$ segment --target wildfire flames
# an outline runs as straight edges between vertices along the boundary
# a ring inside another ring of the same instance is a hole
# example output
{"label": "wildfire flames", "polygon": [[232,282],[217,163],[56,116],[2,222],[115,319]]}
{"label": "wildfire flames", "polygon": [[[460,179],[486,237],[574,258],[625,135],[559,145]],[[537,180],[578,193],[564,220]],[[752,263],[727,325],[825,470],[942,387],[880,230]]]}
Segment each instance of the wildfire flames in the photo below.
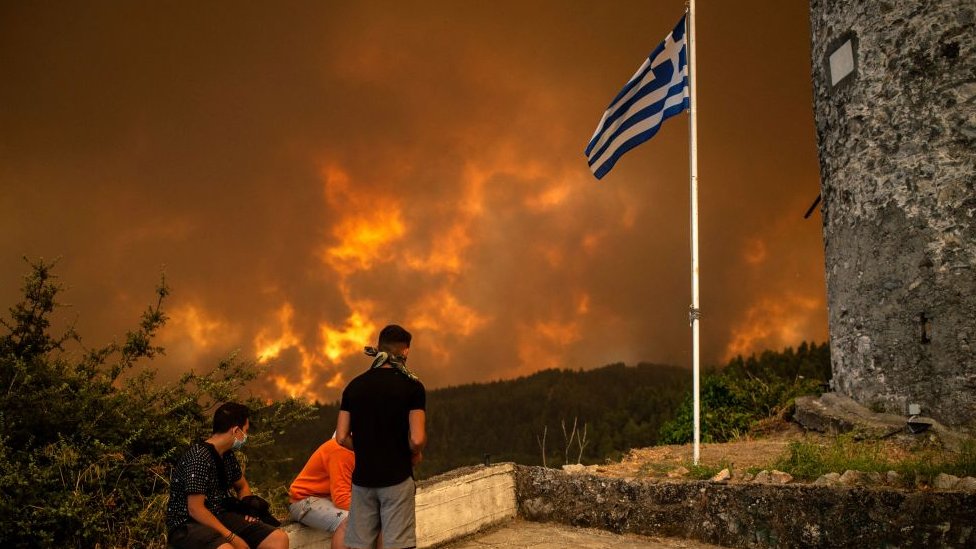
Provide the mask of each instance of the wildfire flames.
{"label": "wildfire flames", "polygon": [[[648,20],[670,21],[677,12],[665,3],[606,9],[553,10],[548,2],[431,2],[416,3],[302,3],[268,26],[259,8],[200,10],[190,27],[182,11],[159,3],[131,3],[125,11],[112,6],[16,2],[0,21],[6,56],[0,55],[0,176],[4,258],[0,292],[17,293],[17,256],[65,257],[59,265],[88,340],[110,340],[130,325],[162,264],[173,292],[164,305],[170,320],[158,336],[167,353],[156,363],[164,377],[208,369],[229,353],[259,361],[268,376],[251,388],[261,396],[293,395],[328,402],[370,362],[361,352],[387,323],[400,323],[415,335],[409,363],[430,388],[530,374],[542,368],[589,368],[617,362],[689,365],[688,127],[676,118],[597,183],[581,153],[603,109],[658,39],[638,17],[621,26],[619,12],[637,10]],[[741,25],[711,25],[701,53],[713,83],[701,89],[700,154],[702,360],[715,365],[734,355],[826,338],[822,242],[818,223],[800,219],[820,187],[809,82],[808,6],[786,2],[780,8],[748,14],[752,25],[768,30],[761,40],[741,40]],[[738,20],[744,11],[735,2],[714,4],[713,21]],[[611,25],[620,32],[590,32]]]}

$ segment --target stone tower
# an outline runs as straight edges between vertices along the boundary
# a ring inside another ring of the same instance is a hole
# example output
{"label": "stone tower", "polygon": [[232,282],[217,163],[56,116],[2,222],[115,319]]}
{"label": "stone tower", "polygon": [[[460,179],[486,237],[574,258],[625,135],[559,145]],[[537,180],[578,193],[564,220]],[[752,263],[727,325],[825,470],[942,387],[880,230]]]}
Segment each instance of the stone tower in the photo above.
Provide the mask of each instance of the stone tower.
{"label": "stone tower", "polygon": [[822,182],[822,205],[830,336],[834,389],[875,410],[901,414],[915,413],[913,404],[919,405],[921,414],[949,425],[976,427],[976,3],[972,0],[811,0],[812,64],[815,111]]}

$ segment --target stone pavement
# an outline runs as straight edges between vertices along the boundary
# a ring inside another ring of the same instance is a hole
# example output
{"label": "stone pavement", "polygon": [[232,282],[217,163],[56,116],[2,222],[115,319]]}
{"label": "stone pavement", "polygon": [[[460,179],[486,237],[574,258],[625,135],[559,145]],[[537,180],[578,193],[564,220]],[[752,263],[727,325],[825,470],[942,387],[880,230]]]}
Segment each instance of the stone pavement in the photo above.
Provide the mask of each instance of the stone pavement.
{"label": "stone pavement", "polygon": [[574,548],[593,549],[654,549],[673,548],[696,549],[721,549],[721,547],[687,539],[673,538],[648,537],[629,534],[620,535],[597,529],[577,528],[554,523],[542,523],[519,520],[514,520],[488,531],[455,541],[443,547],[443,549],[505,549],[509,548],[554,549]]}

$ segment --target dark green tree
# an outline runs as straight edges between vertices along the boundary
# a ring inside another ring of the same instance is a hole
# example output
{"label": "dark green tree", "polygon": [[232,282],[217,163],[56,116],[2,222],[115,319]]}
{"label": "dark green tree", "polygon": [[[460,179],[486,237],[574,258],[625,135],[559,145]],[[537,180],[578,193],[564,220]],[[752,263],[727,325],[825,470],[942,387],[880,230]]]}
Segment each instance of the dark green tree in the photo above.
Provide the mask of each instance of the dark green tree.
{"label": "dark green tree", "polygon": [[[220,402],[240,399],[245,385],[259,374],[255,365],[232,356],[204,375],[189,372],[173,384],[158,384],[153,368],[138,366],[164,351],[152,339],[167,320],[161,306],[170,291],[163,280],[135,329],[127,333],[123,341],[86,349],[77,333],[71,328],[60,334],[51,334],[51,317],[59,305],[57,299],[63,288],[52,271],[53,263],[31,262],[21,301],[10,308],[8,319],[0,319],[0,526],[0,547],[164,547],[163,521],[171,466],[192,440],[208,434],[211,412]],[[293,400],[270,403],[246,399],[263,421],[254,442],[267,444],[275,430],[309,413],[307,404]]]}

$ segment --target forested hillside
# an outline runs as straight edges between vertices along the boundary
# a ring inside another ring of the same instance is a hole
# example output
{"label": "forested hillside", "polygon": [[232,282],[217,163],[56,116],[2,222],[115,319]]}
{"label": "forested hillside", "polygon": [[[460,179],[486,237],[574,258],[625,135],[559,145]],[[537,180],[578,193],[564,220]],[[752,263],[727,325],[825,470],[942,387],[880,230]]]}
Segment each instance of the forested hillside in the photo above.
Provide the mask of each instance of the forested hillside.
{"label": "forested hillside", "polygon": [[[545,440],[545,465],[558,466],[568,462],[590,464],[618,458],[629,449],[667,443],[685,443],[692,438],[692,416],[691,371],[679,367],[645,364],[632,367],[616,364],[586,371],[548,370],[511,380],[459,386],[428,391],[428,423],[429,445],[416,475],[421,479],[461,466],[483,463],[487,454],[493,462],[512,461],[524,464],[543,464],[542,444]],[[744,434],[758,421],[787,412],[796,396],[823,391],[830,376],[829,345],[803,343],[797,347],[732,359],[724,368],[705,371],[701,377],[702,441],[723,442]],[[270,484],[288,483],[301,468],[309,454],[334,431],[338,405],[318,405],[316,418],[302,422],[278,437],[275,445],[249,451],[257,475]]]}
{"label": "forested hillside", "polygon": [[[417,472],[420,479],[460,466],[482,463],[488,453],[492,461],[514,461],[525,464],[542,464],[541,440],[545,434],[546,464],[558,466],[567,461],[567,443],[575,419],[578,431],[568,452],[568,461],[574,463],[580,458],[580,440],[583,445],[581,459],[582,463],[593,463],[620,456],[626,449],[654,444],[661,425],[673,416],[691,385],[691,373],[683,368],[646,364],[630,367],[617,364],[586,371],[548,370],[511,380],[446,388],[428,391],[428,422],[429,442],[424,461]],[[303,422],[279,437],[276,446],[248,452],[257,467],[255,473],[269,474],[268,481],[288,479],[299,471],[308,455],[325,439],[332,435],[338,411],[337,404],[319,406],[316,419]]]}

